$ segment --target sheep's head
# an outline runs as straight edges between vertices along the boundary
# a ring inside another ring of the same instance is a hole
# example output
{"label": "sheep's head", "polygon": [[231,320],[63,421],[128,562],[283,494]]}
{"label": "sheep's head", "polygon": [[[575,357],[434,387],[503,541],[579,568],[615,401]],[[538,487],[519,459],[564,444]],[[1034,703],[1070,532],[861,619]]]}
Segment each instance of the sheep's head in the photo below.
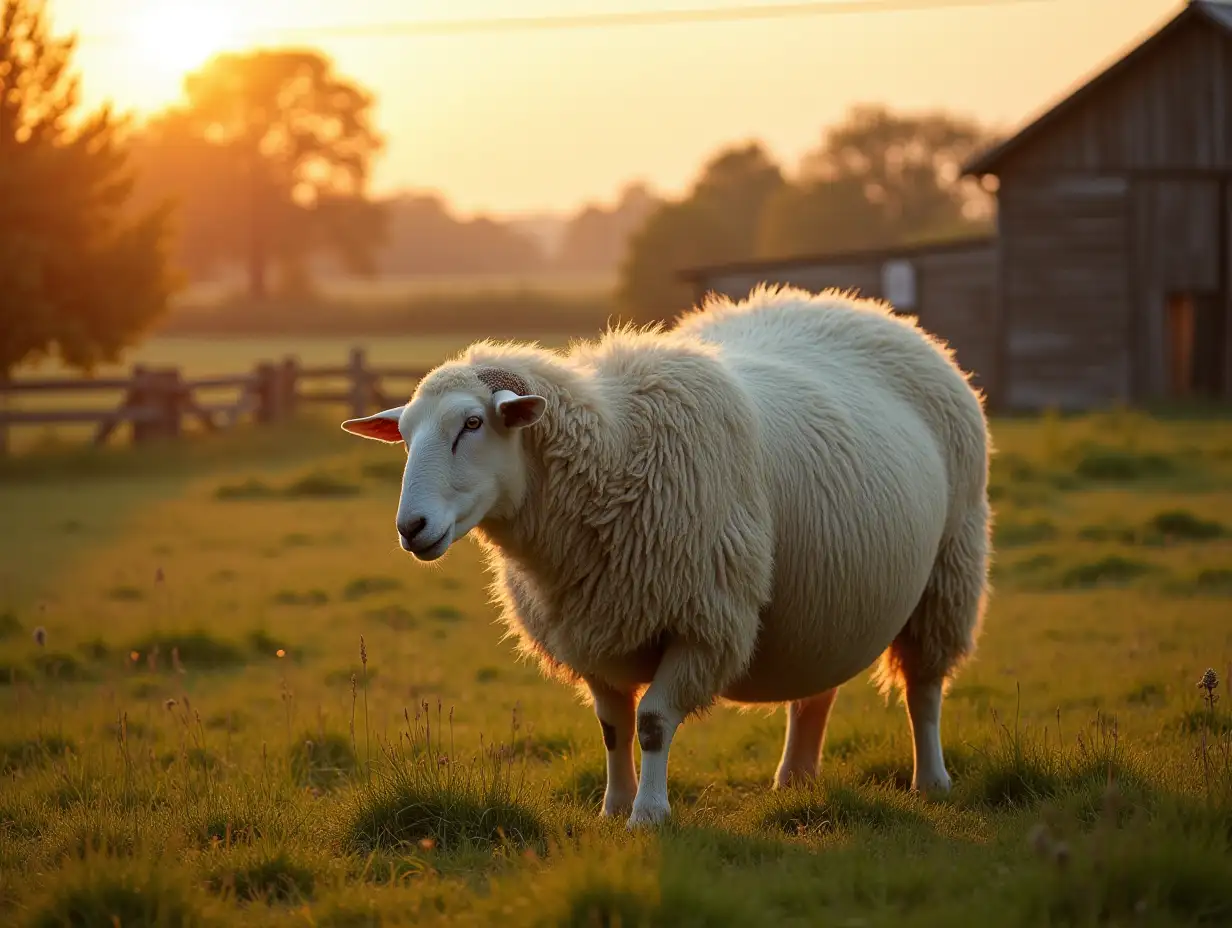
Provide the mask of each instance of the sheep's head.
{"label": "sheep's head", "polygon": [[423,562],[439,559],[456,539],[460,539],[491,514],[496,516],[518,503],[524,486],[525,468],[521,451],[521,430],[539,422],[546,405],[544,398],[531,392],[525,381],[514,373],[490,367],[449,366],[426,378],[409,404],[341,423],[344,431],[383,442],[404,444],[407,456],[396,522],[401,547]]}

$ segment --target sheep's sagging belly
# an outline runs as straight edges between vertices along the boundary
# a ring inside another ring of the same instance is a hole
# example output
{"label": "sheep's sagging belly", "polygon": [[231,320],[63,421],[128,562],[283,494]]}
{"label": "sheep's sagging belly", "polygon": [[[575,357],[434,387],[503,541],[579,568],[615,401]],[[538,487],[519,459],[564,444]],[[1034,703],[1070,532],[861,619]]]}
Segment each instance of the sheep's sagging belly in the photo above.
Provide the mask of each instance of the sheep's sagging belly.
{"label": "sheep's sagging belly", "polygon": [[914,603],[905,605],[910,596],[903,596],[898,606],[877,616],[868,616],[863,624],[830,622],[822,615],[778,614],[770,609],[765,613],[756,651],[747,672],[721,692],[722,698],[736,702],[784,702],[807,698],[845,683],[869,667],[892,642],[909,617]]}
{"label": "sheep's sagging belly", "polygon": [[845,683],[871,665],[905,626],[927,586],[943,526],[943,517],[915,520],[873,519],[874,533],[899,542],[874,551],[826,546],[820,533],[799,535],[803,542],[785,547],[781,537],[773,597],[761,615],[755,654],[745,674],[724,690],[723,697],[736,701],[765,702],[801,699]]}

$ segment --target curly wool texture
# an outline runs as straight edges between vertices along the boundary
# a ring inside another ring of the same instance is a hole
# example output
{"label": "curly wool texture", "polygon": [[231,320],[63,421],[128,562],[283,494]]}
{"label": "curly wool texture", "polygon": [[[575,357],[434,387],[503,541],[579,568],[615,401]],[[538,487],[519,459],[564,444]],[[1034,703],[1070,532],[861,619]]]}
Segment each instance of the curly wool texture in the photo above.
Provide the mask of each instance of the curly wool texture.
{"label": "curly wool texture", "polygon": [[882,656],[880,680],[886,688],[914,667],[944,677],[974,648],[986,585],[988,443],[980,400],[943,346],[881,304],[829,292],[816,298],[796,290],[761,288],[740,305],[719,299],[690,314],[674,330],[621,328],[565,354],[514,344],[479,343],[426,378],[419,390],[506,389],[512,382],[547,399],[543,418],[522,434],[526,489],[511,513],[488,518],[475,530],[497,578],[493,590],[509,632],[548,675],[577,684],[586,676],[619,685],[650,683],[665,641],[683,638],[708,656],[682,684],[681,703],[705,707],[719,695],[743,702],[792,700],[839,684]]}

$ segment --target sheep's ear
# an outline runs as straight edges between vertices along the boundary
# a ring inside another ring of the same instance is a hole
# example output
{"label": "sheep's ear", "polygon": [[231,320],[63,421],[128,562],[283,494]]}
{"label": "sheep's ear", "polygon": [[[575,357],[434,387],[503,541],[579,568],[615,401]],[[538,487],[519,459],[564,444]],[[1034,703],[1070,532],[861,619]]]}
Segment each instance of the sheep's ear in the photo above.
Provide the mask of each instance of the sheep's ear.
{"label": "sheep's ear", "polygon": [[398,443],[404,440],[399,430],[399,420],[405,406],[400,406],[385,410],[367,417],[349,419],[340,424],[343,430],[362,437],[389,443]]}
{"label": "sheep's ear", "polygon": [[493,394],[494,407],[506,428],[513,429],[525,428],[533,425],[539,421],[543,414],[546,406],[546,400],[541,396],[533,394],[521,395],[508,390],[499,390]]}

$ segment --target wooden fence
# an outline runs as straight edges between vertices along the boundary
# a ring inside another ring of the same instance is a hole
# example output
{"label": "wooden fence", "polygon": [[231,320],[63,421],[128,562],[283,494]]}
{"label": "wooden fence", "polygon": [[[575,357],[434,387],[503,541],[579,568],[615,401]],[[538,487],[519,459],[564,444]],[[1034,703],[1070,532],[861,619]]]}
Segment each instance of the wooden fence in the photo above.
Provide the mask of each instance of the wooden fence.
{"label": "wooden fence", "polygon": [[[128,378],[49,378],[0,381],[0,454],[7,450],[9,429],[13,426],[70,424],[96,426],[92,440],[97,446],[104,443],[122,426],[130,423],[133,442],[179,438],[187,420],[194,420],[210,431],[232,427],[245,419],[265,424],[285,420],[306,404],[342,404],[354,418],[395,404],[386,385],[389,380],[410,381],[397,395],[405,398],[426,371],[369,366],[363,349],[354,348],[345,367],[303,367],[294,356],[279,362],[260,362],[249,374],[196,378],[185,377],[179,368],[135,365]],[[123,398],[118,408],[75,408],[57,403],[42,409],[21,409],[12,400],[26,395],[44,398],[65,394],[79,394],[122,391]],[[207,400],[200,394],[230,391],[233,395],[227,400]],[[319,389],[322,381],[343,382],[343,389]]]}

